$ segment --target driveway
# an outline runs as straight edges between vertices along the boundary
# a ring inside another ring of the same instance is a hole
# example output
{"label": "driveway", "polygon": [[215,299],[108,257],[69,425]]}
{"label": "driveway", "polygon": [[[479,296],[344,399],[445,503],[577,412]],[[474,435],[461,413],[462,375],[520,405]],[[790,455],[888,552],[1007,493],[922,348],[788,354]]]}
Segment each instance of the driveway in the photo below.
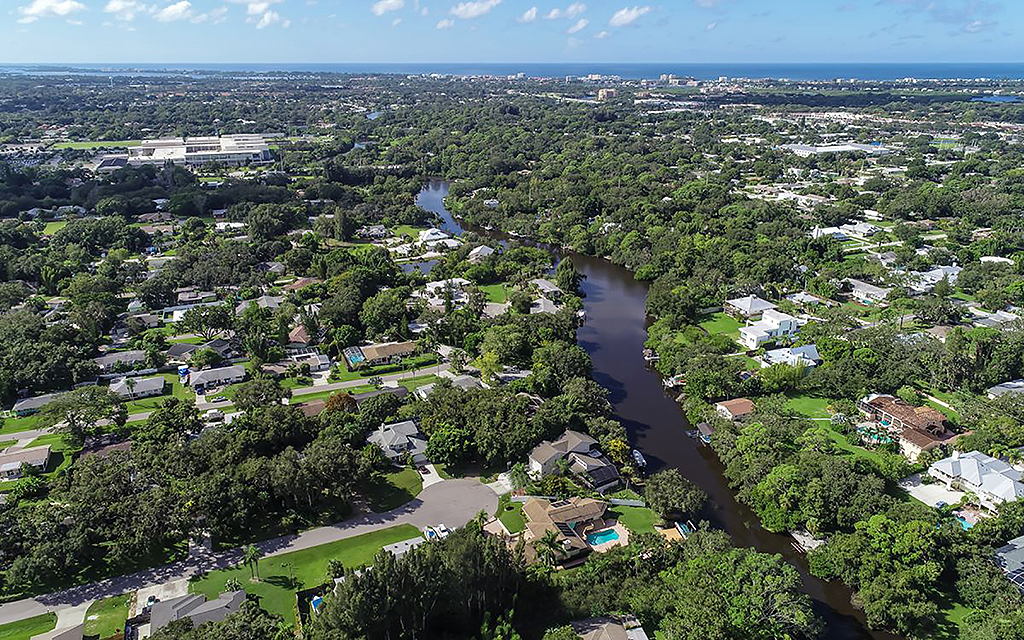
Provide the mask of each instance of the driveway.
{"label": "driveway", "polygon": [[[418,496],[406,504],[389,512],[365,514],[340,523],[266,541],[256,544],[266,557],[309,548],[401,524],[410,524],[421,530],[426,526],[443,524],[452,529],[463,526],[482,511],[492,515],[497,510],[497,495],[476,479],[452,479],[425,487]],[[0,625],[53,611],[57,612],[92,601],[189,578],[201,572],[237,566],[243,556],[243,548],[200,557],[192,557],[175,563],[68,589],[64,591],[0,605]]]}
{"label": "driveway", "polygon": [[922,484],[920,474],[915,474],[900,481],[898,485],[910,493],[913,497],[930,506],[935,506],[940,502],[944,502],[949,505],[956,505],[966,493],[947,489],[943,483]]}

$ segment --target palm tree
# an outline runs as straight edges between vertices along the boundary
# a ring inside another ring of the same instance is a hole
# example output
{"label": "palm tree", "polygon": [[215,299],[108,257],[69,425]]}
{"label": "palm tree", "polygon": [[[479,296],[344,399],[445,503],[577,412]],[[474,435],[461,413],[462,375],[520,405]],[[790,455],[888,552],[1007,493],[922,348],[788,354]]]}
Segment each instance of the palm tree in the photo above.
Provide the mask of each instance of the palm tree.
{"label": "palm tree", "polygon": [[259,569],[258,564],[261,553],[255,545],[250,544],[245,548],[244,555],[244,561],[249,567],[251,576],[251,580],[259,581]]}
{"label": "palm tree", "polygon": [[520,462],[512,466],[508,473],[508,477],[512,487],[515,490],[521,489],[527,486],[531,480],[524,464]]}
{"label": "palm tree", "polygon": [[552,530],[548,530],[538,539],[534,543],[534,548],[537,556],[550,566],[554,567],[558,559],[562,556],[563,550],[556,531]]}
{"label": "palm tree", "polygon": [[134,399],[134,390],[136,386],[136,380],[132,377],[125,377],[125,384],[128,391],[130,399]]}

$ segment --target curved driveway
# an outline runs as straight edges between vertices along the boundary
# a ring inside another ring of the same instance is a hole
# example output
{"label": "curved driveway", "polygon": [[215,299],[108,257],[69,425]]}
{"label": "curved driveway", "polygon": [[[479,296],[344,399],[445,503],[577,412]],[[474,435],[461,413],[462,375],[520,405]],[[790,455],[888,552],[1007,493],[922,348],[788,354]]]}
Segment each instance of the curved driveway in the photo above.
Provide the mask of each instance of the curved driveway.
{"label": "curved driveway", "polygon": [[[443,524],[450,528],[462,527],[482,511],[494,515],[499,497],[489,488],[476,479],[451,479],[425,487],[417,497],[400,507],[385,513],[369,513],[332,525],[312,529],[296,534],[269,540],[256,544],[266,557],[309,548],[401,524],[410,524],[422,530],[425,526]],[[59,611],[91,601],[122,594],[142,588],[193,576],[204,571],[237,566],[242,559],[242,548],[238,548],[223,552],[191,557],[175,563],[68,589],[63,591],[0,605],[0,625],[53,611]]]}

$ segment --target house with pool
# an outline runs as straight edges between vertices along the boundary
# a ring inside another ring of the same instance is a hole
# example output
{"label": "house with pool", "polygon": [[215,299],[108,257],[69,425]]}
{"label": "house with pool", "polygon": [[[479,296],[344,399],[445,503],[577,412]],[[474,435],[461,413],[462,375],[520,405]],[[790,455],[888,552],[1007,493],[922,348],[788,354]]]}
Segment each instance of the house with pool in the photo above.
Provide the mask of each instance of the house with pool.
{"label": "house with pool", "polygon": [[579,563],[592,551],[605,551],[615,546],[628,544],[628,531],[614,519],[606,519],[607,503],[596,499],[575,497],[553,501],[532,496],[523,505],[525,527],[522,534],[527,561],[532,562],[544,557],[546,552],[541,541],[550,532],[554,532],[558,548],[555,559],[558,565],[569,566]]}

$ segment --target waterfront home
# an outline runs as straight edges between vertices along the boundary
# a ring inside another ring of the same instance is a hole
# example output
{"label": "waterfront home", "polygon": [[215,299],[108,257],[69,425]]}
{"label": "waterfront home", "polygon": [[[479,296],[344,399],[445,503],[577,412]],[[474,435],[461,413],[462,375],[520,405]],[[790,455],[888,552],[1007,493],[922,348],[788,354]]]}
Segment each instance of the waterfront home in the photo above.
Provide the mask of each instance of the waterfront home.
{"label": "waterfront home", "polygon": [[1010,582],[1017,588],[1024,592],[1024,535],[1011,540],[1005,545],[999,548],[995,552],[995,562],[1003,571]]}
{"label": "waterfront home", "polygon": [[541,278],[534,278],[528,282],[535,287],[541,296],[543,298],[557,303],[564,294],[560,288],[549,280]]}
{"label": "waterfront home", "polygon": [[852,297],[864,304],[879,304],[884,303],[891,290],[890,288],[879,287],[857,279],[847,278],[845,282],[850,286],[850,292]]}
{"label": "waterfront home", "polygon": [[22,477],[23,464],[44,471],[49,462],[51,454],[50,444],[45,446],[22,449],[0,453],[0,478],[9,480]]}
{"label": "waterfront home", "polygon": [[776,309],[767,309],[761,314],[761,318],[744,327],[739,328],[739,342],[749,349],[756,349],[764,344],[775,341],[781,338],[794,336],[799,330],[799,322],[797,318]]}
{"label": "waterfront home", "polygon": [[550,474],[556,469],[557,461],[574,452],[587,454],[597,447],[597,441],[588,435],[571,429],[565,431],[562,436],[553,441],[544,441],[537,445],[530,453],[528,457],[528,470],[533,477],[540,478]]}
{"label": "waterfront home", "polygon": [[538,552],[537,542],[549,532],[555,532],[559,548],[555,560],[564,566],[587,555],[591,549],[586,537],[588,533],[606,527],[604,515],[608,507],[605,502],[589,498],[574,497],[555,501],[532,497],[523,504],[523,514],[526,522],[523,534],[527,561],[536,561],[544,552]]}
{"label": "waterfront home", "polygon": [[478,263],[495,253],[494,249],[485,245],[481,245],[471,250],[468,255],[468,261],[472,263]]}
{"label": "waterfront home", "polygon": [[449,239],[451,236],[447,233],[435,228],[419,231],[418,240],[419,244],[427,244]]}
{"label": "waterfront home", "polygon": [[776,305],[753,295],[749,295],[744,297],[726,300],[724,304],[724,308],[725,312],[737,318],[749,320],[760,318],[764,312],[776,309]]}
{"label": "waterfront home", "polygon": [[741,420],[752,414],[754,410],[754,403],[750,400],[746,398],[737,398],[716,403],[714,406],[717,413],[722,417],[728,420],[736,421]]}
{"label": "waterfront home", "polygon": [[978,451],[966,453],[954,452],[953,455],[933,463],[927,471],[930,476],[944,483],[947,487],[973,493],[984,507],[994,511],[1002,503],[1016,500],[1024,495],[1024,486],[1021,482],[1021,473],[1006,463]]}
{"label": "waterfront home", "polygon": [[124,398],[135,399],[163,395],[166,383],[166,379],[161,376],[154,376],[146,378],[122,378],[111,383],[109,387],[110,391]]}
{"label": "waterfront home", "polygon": [[401,464],[406,456],[410,456],[414,464],[423,464],[427,462],[425,454],[427,441],[414,421],[407,420],[402,422],[382,425],[367,437],[366,442],[377,446],[382,449],[386,457],[394,463]]}
{"label": "waterfront home", "polygon": [[945,415],[930,406],[916,407],[896,397],[880,394],[872,394],[857,401],[858,408],[863,414],[874,422],[873,428],[888,433],[898,439],[901,453],[912,462],[916,461],[920,454],[951,440],[954,436],[945,428]]}

